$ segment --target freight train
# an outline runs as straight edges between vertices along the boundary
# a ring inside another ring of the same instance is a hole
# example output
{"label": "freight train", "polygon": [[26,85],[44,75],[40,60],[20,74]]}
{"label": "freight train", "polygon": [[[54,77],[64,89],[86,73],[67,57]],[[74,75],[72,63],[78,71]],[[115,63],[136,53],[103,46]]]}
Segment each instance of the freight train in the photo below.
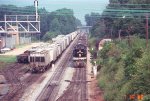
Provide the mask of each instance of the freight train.
{"label": "freight train", "polygon": [[51,39],[53,40],[53,43],[44,43],[39,45],[39,46],[32,48],[29,50],[27,51],[31,51],[27,54],[24,53],[24,54],[17,57],[18,58],[18,62],[28,62],[30,67],[30,70],[33,72],[42,72],[46,71],[47,68],[51,67],[52,64],[55,63],[55,62],[61,55],[70,44],[75,38],[78,34],[76,30],[75,32],[73,32],[67,35],[59,35],[55,38]]}
{"label": "freight train", "polygon": [[79,41],[75,47],[74,46],[73,53],[73,63],[75,68],[78,67],[85,67],[87,58],[87,36],[84,34],[79,37]]}

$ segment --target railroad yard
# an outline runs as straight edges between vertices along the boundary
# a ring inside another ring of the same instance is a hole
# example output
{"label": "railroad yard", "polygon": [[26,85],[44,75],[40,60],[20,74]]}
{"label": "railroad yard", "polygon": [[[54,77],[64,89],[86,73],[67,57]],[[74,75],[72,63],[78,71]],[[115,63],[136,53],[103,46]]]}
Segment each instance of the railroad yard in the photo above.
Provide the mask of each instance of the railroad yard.
{"label": "railroad yard", "polygon": [[[17,63],[9,64],[6,68],[1,70],[0,73],[4,78],[0,80],[5,82],[1,82],[0,87],[2,88],[0,91],[1,92],[0,99],[2,101],[95,101],[94,94],[88,93],[91,92],[90,86],[92,81],[91,76],[92,78],[91,69],[90,70],[91,66],[86,65],[82,67],[76,68],[74,66],[73,55],[73,47],[79,42],[80,38],[80,34],[75,37],[75,38],[68,46],[63,52],[59,58],[52,65],[48,65],[50,66],[50,68],[43,72],[35,73],[30,69],[32,65],[21,63]],[[18,55],[18,52],[15,53],[14,49],[13,51],[9,52],[3,55],[9,54]],[[24,51],[30,48],[31,46],[26,46],[21,49],[19,50]],[[89,59],[91,58],[87,58],[87,63],[88,65],[90,61]],[[41,43],[32,45],[33,46],[32,47],[36,46]],[[89,57],[89,53],[88,51],[88,55]]]}
{"label": "railroad yard", "polygon": [[150,38],[149,33],[150,29],[150,0],[94,0],[90,1],[84,0],[55,0],[51,1],[45,0],[1,0],[0,5],[0,101],[150,101]]}

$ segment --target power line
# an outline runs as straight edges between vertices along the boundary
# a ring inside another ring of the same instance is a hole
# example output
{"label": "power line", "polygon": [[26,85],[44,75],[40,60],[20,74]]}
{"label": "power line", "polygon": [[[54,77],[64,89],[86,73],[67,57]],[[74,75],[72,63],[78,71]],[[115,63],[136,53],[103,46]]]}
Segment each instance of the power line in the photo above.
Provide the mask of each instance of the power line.
{"label": "power line", "polygon": [[[90,16],[90,18],[106,18],[119,19],[147,19],[143,17],[143,18],[130,17],[126,17],[124,18],[120,16],[121,17],[117,16],[119,17],[107,16]],[[150,20],[150,17],[149,18]]]}
{"label": "power line", "polygon": [[[119,9],[127,9],[128,10],[132,9],[130,10],[150,10],[150,6],[149,8],[136,8],[138,7],[134,8],[133,7],[131,8],[119,7]],[[117,7],[106,7],[106,9],[118,9]]]}
{"label": "power line", "polygon": [[114,5],[127,6],[150,6],[150,4],[127,4],[129,3],[125,4],[121,4],[115,3],[111,3],[107,5]]}
{"label": "power line", "polygon": [[[101,17],[105,18],[103,17],[116,18],[122,18],[122,15],[124,14],[121,14],[121,16],[119,16],[119,13],[124,13],[125,12],[128,14],[132,13],[131,16],[126,16],[126,18],[133,18],[131,19],[135,18],[132,16],[144,16],[140,14],[144,14],[142,13],[146,14],[144,13],[150,13],[150,10],[142,10],[128,9],[118,9],[120,10],[116,9],[105,9],[104,12],[111,12],[111,13],[104,15],[96,16],[98,15],[92,16],[90,17],[99,17],[103,18]],[[0,7],[0,10],[1,8],[3,12],[12,13],[28,14],[35,14],[35,9],[29,11],[29,8],[23,7],[20,8],[22,9],[15,7],[11,7],[13,8],[9,9],[6,7]],[[64,13],[66,12],[60,14],[56,13],[55,14],[51,12],[47,12],[43,13],[41,12],[38,14],[43,15],[47,14],[56,15],[72,15],[72,13],[67,13],[69,12]],[[92,10],[95,11],[100,11],[98,10]],[[74,13],[77,14],[82,14],[80,13]],[[146,19],[144,18],[138,18],[141,19]],[[86,10],[90,10],[88,9],[83,9]],[[117,11],[117,15],[116,13]],[[124,15],[126,15],[125,13]],[[116,14],[113,14],[114,13]]]}
{"label": "power line", "polygon": [[[107,11],[111,11],[115,12],[113,11],[123,12],[121,11],[127,12],[131,11],[132,12],[150,12],[149,10],[150,8],[149,9],[147,8],[131,8],[133,9],[129,8],[122,8],[124,9],[121,8],[120,10],[120,7],[118,11],[118,9],[114,9],[108,8],[104,10],[105,12],[105,10]],[[19,8],[15,7],[11,7],[12,10],[19,10],[17,9],[25,11],[27,10],[27,11],[32,9],[25,7],[17,7]],[[97,11],[101,11],[103,10],[89,9],[85,8],[80,10],[90,10]],[[0,10],[1,8],[4,9],[8,9],[8,7],[2,6],[0,6]],[[35,10],[33,6],[29,6],[29,7],[33,7],[33,10],[31,11],[35,11]],[[42,9],[42,8],[41,7],[41,9]],[[39,10],[40,10],[40,9],[39,8]]]}
{"label": "power line", "polygon": [[[127,13],[127,14],[135,16],[134,15],[134,14],[137,15],[142,15],[144,13],[150,13],[150,11],[148,12],[144,12],[138,11],[140,12],[136,11],[138,12],[132,12],[132,14],[131,14],[130,10],[118,10],[121,12],[117,12],[117,14],[114,12],[111,11],[119,11],[117,10],[104,10],[104,12],[113,12],[105,15],[112,16],[116,16],[118,14],[119,16],[119,13],[123,13],[120,11],[126,11]],[[34,14],[35,12],[36,11],[31,11],[17,10],[12,10],[8,9],[10,10],[7,9],[3,10],[5,9],[1,10],[4,12],[11,13],[15,13],[28,14]],[[64,13],[66,12],[62,13],[58,14],[58,13],[47,12],[43,13],[39,12],[40,15],[46,14],[59,15],[72,15],[72,13],[67,13],[69,12]],[[82,14],[80,13],[75,13],[78,14]],[[126,15],[125,13],[124,15]],[[131,11],[132,11],[133,10],[131,10]],[[147,10],[146,9],[146,11],[147,11]],[[128,11],[130,12],[127,12]]]}
{"label": "power line", "polygon": [[150,13],[150,10],[136,10],[128,9],[130,10],[126,9],[118,9],[120,10],[116,9],[105,9],[104,12],[125,12],[138,13]]}
{"label": "power line", "polygon": [[[150,13],[150,11],[148,10],[139,10],[125,9],[120,10],[114,9],[107,9],[103,11],[106,12],[126,12],[130,13],[128,12],[135,13]],[[34,8],[31,12],[31,9],[29,12],[29,9],[25,9],[23,7],[21,11],[19,7],[19,12],[18,9],[18,8],[15,7],[10,9],[13,9],[13,11],[9,9],[9,11],[7,7],[1,7],[0,6],[0,10],[2,8],[3,10],[1,11],[10,12],[23,13],[25,14],[30,13],[34,13],[35,12]],[[48,13],[44,12],[46,13],[41,13],[40,11],[40,14],[47,14],[52,12],[46,12]],[[92,10],[95,11],[100,11],[98,10]],[[90,10],[88,9],[83,9],[86,10]],[[67,13],[68,15],[70,14],[68,13]],[[3,9],[6,8],[5,10]],[[63,15],[64,15],[64,14],[60,14]],[[16,9],[17,11],[15,11]],[[76,14],[77,14],[77,13],[76,12]],[[67,14],[65,14],[65,15],[66,15]]]}
{"label": "power line", "polygon": [[[89,17],[94,18],[98,17],[96,18],[115,18],[113,19],[117,18],[115,19],[122,18],[123,18],[123,15],[118,16],[120,15],[110,14],[108,15],[90,15]],[[133,15],[129,16],[125,16],[126,20],[127,18],[130,19],[135,19],[133,18],[137,19],[147,19],[143,16],[145,15],[140,15],[140,13],[137,17],[137,15],[135,16]],[[55,14],[50,12],[46,13],[39,13],[40,15],[44,15],[48,14],[53,15],[73,15],[70,13],[71,14],[67,13],[68,14],[63,13],[59,14]],[[9,11],[11,12],[23,14],[29,14],[29,12],[25,12],[23,13],[19,11]],[[30,14],[34,14],[36,13],[30,12]],[[140,18],[138,18],[139,16]],[[141,18],[141,17],[142,17],[143,18]],[[150,17],[149,16],[149,18],[150,18]]]}

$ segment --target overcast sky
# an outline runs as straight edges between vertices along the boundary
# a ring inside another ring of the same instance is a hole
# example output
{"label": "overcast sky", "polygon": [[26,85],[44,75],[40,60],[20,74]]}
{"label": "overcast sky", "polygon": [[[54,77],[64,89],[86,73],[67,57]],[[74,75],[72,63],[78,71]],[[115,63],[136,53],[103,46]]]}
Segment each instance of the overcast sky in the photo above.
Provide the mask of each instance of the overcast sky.
{"label": "overcast sky", "polygon": [[[50,11],[50,12],[58,9],[65,8],[73,9],[75,16],[81,20],[83,24],[84,23],[85,25],[84,19],[84,15],[87,14],[91,13],[92,12],[96,12],[101,13],[105,8],[109,1],[110,0],[38,0],[39,2],[39,8],[44,7],[49,11]],[[34,0],[0,0],[0,4],[11,4],[19,6],[27,6],[32,5],[34,4]]]}

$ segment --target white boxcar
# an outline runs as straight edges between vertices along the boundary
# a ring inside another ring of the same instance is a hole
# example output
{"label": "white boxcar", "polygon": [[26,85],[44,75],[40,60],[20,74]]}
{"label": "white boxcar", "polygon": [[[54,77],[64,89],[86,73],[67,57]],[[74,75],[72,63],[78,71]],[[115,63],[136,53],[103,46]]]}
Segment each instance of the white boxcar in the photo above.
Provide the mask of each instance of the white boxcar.
{"label": "white boxcar", "polygon": [[64,35],[59,35],[55,38],[53,38],[53,42],[59,43],[62,47],[62,51],[65,50],[66,46],[64,37],[66,36]]}
{"label": "white boxcar", "polygon": [[61,55],[62,49],[61,44],[55,43],[57,46],[57,55],[58,53],[57,57]]}
{"label": "white boxcar", "polygon": [[64,38],[65,42],[65,46],[66,48],[69,44],[69,39],[66,35]]}
{"label": "white boxcar", "polygon": [[71,41],[70,37],[71,39],[70,35],[71,36],[70,34],[66,35],[67,38],[68,36],[69,45]]}
{"label": "white boxcar", "polygon": [[46,67],[50,67],[51,64],[55,62],[59,55],[60,56],[62,53],[76,36],[77,36],[78,33],[77,32],[73,32],[67,35],[59,35],[55,38],[51,39],[53,40],[53,44],[47,43],[43,43],[37,46],[30,49],[32,51],[34,51],[30,54],[29,58],[29,62],[32,70],[40,71],[44,71],[48,68]]}
{"label": "white boxcar", "polygon": [[77,32],[76,31],[71,33],[72,37],[72,40],[74,40],[75,36],[76,38]]}
{"label": "white boxcar", "polygon": [[56,62],[55,61],[57,58],[57,49],[55,44],[52,44],[48,46],[49,47],[45,49],[48,50],[50,55],[50,59],[52,62]]}
{"label": "white boxcar", "polygon": [[57,44],[57,45],[60,49],[60,55],[63,51],[63,45],[62,41],[58,41],[54,43]]}
{"label": "white boxcar", "polygon": [[68,36],[69,40],[69,45],[71,42],[71,34],[66,35]]}
{"label": "white boxcar", "polygon": [[62,49],[64,50],[62,50],[63,52],[66,48],[65,39],[63,38],[60,39],[56,42],[62,43],[61,46],[62,44]]}

